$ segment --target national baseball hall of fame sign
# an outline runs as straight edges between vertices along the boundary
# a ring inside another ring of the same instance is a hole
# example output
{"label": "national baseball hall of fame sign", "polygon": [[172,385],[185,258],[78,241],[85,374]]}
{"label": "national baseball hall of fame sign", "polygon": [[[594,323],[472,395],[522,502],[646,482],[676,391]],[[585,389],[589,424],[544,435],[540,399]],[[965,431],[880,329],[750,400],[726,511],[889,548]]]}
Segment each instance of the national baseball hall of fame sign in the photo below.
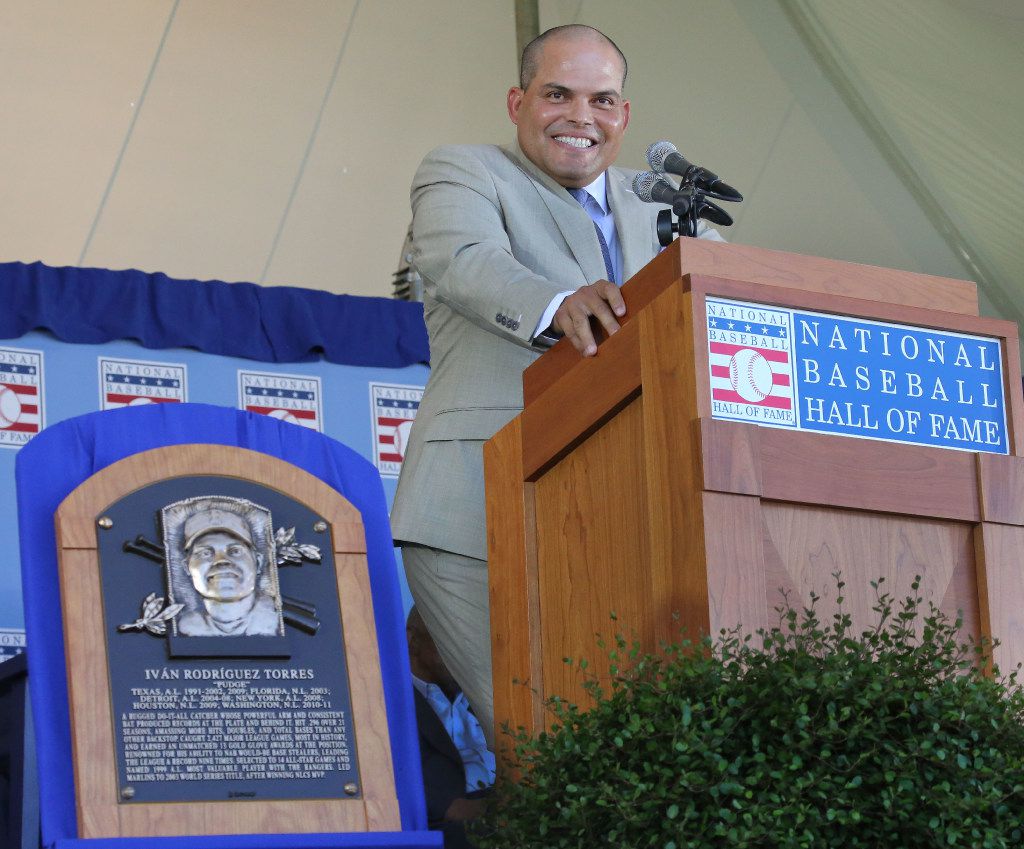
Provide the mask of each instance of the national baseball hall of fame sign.
{"label": "national baseball hall of fame sign", "polygon": [[[89,585],[90,565],[74,563],[66,538],[61,544],[61,574],[73,725],[77,708],[93,710],[83,692],[90,682],[77,679],[70,646],[101,633],[106,687],[91,697],[107,702],[112,753],[103,786],[111,786],[117,808],[172,803],[224,803],[236,807],[246,801],[362,800],[369,766],[360,761],[360,737],[386,738],[386,731],[361,724],[384,707],[355,710],[352,680],[363,682],[363,672],[352,674],[352,631],[359,630],[362,646],[374,640],[364,553],[360,586],[346,591],[343,575],[352,568],[337,537],[346,535],[364,545],[358,512],[335,493],[335,498],[354,513],[357,527],[339,528],[327,510],[321,513],[282,490],[237,475],[201,473],[209,464],[199,457],[195,473],[153,480],[112,501],[67,507],[104,470],[73,493],[58,513],[59,537],[83,537],[83,530],[63,532],[77,518],[87,517],[96,540],[92,602],[75,588]],[[182,446],[157,452],[183,450],[249,452],[217,446]],[[83,774],[76,726],[76,785]]]}
{"label": "national baseball hall of fame sign", "polygon": [[705,304],[712,418],[820,433],[988,453],[1009,454],[1002,348],[998,338],[926,328],[862,318],[708,297]]}

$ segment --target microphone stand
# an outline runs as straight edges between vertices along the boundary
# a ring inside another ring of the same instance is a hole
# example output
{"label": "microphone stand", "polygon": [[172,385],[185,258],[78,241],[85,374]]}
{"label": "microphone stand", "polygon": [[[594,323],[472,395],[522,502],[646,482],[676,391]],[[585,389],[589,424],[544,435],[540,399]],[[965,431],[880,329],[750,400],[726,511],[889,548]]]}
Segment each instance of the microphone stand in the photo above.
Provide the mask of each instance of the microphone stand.
{"label": "microphone stand", "polygon": [[[711,176],[700,167],[690,167],[681,179],[680,185],[673,197],[670,210],[663,210],[658,213],[656,224],[656,230],[660,244],[666,248],[677,236],[696,237],[698,222],[705,212],[714,211],[721,217],[715,222],[727,226],[733,223],[732,218],[721,208],[707,200],[708,195],[717,199],[730,201],[743,200],[737,192],[733,198],[712,191],[708,192],[697,187],[697,181]],[[677,217],[677,221],[673,221],[673,214]]]}
{"label": "microphone stand", "polygon": [[[673,197],[671,209],[662,210],[657,214],[656,230],[660,244],[666,248],[677,236],[696,237],[698,219],[697,212],[706,195],[689,182],[684,180]],[[678,219],[673,222],[673,214]]]}

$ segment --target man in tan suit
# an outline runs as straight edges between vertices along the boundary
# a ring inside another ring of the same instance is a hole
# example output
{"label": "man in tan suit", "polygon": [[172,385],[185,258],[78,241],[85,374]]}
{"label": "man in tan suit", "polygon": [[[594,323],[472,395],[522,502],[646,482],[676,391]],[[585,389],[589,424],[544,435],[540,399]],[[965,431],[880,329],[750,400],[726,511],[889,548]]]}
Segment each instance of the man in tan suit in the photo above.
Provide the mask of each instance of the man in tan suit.
{"label": "man in tan suit", "polygon": [[[629,189],[633,173],[611,167],[629,121],[630,104],[623,97],[627,63],[616,45],[597,30],[575,25],[547,31],[528,45],[523,55],[520,84],[507,92],[508,113],[518,132],[514,145],[442,147],[427,156],[415,176],[412,193],[415,263],[424,280],[425,314],[431,345],[431,373],[406,452],[392,515],[393,537],[401,546],[411,592],[443,659],[461,686],[488,736],[493,730],[482,444],[522,410],[522,372],[557,336],[566,335],[583,356],[596,356],[591,320],[614,334],[625,308],[617,285],[632,276],[659,251],[654,224],[659,207],[641,202]],[[719,239],[710,228],[700,235]]]}

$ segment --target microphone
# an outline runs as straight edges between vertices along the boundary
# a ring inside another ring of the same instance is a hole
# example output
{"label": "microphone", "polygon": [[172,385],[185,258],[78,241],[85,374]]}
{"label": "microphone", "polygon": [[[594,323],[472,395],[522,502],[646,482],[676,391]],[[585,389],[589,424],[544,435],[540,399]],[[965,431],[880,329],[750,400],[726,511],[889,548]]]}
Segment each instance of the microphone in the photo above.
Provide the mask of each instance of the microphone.
{"label": "microphone", "polygon": [[680,154],[674,144],[668,141],[658,141],[650,145],[647,151],[647,160],[654,172],[675,174],[694,185],[702,192],[718,199],[730,202],[738,202],[743,200],[743,196],[732,187],[721,181],[717,175],[706,169],[692,164]]}
{"label": "microphone", "polygon": [[692,187],[677,189],[668,182],[661,178],[659,174],[648,171],[637,173],[634,177],[632,184],[632,190],[642,201],[670,205],[677,216],[685,215],[689,211],[693,195]]}
{"label": "microphone", "polygon": [[677,190],[666,181],[661,178],[659,174],[648,171],[638,173],[633,177],[632,190],[642,201],[667,204],[671,205]]}
{"label": "microphone", "polygon": [[697,199],[696,216],[723,226],[730,226],[734,220],[724,209],[699,195],[695,197],[696,192],[693,186],[685,186],[679,189],[675,188],[658,174],[651,172],[642,172],[635,174],[631,190],[643,201],[671,205],[676,216],[686,216],[695,199]]}

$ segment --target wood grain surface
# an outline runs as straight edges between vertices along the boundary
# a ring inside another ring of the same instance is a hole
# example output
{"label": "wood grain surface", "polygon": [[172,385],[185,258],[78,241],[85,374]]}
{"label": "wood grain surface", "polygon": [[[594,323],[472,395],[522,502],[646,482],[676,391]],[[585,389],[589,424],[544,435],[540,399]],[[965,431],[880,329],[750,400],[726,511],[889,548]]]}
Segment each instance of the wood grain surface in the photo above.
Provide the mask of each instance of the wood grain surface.
{"label": "wood grain surface", "polygon": [[771,428],[761,428],[754,424],[703,419],[699,420],[704,488],[715,491],[761,495],[769,499],[978,522],[981,516],[975,455],[965,452]]}
{"label": "wood grain surface", "polygon": [[1024,525],[1024,458],[1017,456],[1001,456],[990,454],[976,454],[980,491],[980,507],[983,519],[987,522],[1016,525]]}
{"label": "wood grain surface", "polygon": [[694,338],[701,324],[693,325],[692,296],[678,285],[666,288],[641,315],[642,338],[641,348],[644,443],[643,468],[648,508],[646,523],[651,564],[654,621],[650,626],[656,640],[674,640],[682,628],[692,637],[708,632],[709,624],[706,550],[700,542],[705,538],[704,515],[699,499],[702,486],[696,413],[701,403],[701,381],[697,380],[699,352]]}
{"label": "wood grain surface", "polygon": [[542,708],[532,690],[543,690],[543,671],[540,654],[541,644],[536,549],[533,484],[523,483],[521,418],[516,418],[486,443],[483,450],[485,471],[489,483],[486,494],[488,550],[499,555],[489,565],[490,622],[492,665],[495,704],[502,706],[495,716],[495,739],[500,750],[507,746],[507,739],[501,732],[501,725],[507,722],[511,728],[539,726],[542,721]]}
{"label": "wood grain surface", "polygon": [[986,522],[975,527],[974,542],[977,556],[978,584],[980,600],[981,632],[1000,642],[993,652],[993,659],[1003,675],[1008,674],[1024,661],[1024,583],[1021,563],[1024,550],[1024,527]]}
{"label": "wood grain surface", "polygon": [[977,286],[971,282],[755,247],[693,239],[677,239],[664,253],[678,252],[678,262],[668,276],[708,275],[776,287],[931,309],[976,316],[978,312]]}
{"label": "wood grain surface", "polygon": [[767,566],[765,586],[768,593],[766,609],[770,611],[782,601],[780,589],[791,591],[790,602],[799,608],[810,603],[812,592],[822,597],[818,612],[826,619],[836,612],[836,584],[832,574],[839,572],[846,583],[844,610],[852,615],[855,631],[874,625],[878,619],[872,608],[876,600],[869,584],[883,577],[882,589],[900,600],[910,594],[910,584],[918,574],[922,579],[920,595],[954,617],[962,609],[964,617],[963,635],[979,635],[980,623],[976,588],[970,585],[973,575],[972,524],[800,504],[762,501]]}
{"label": "wood grain surface", "polygon": [[546,467],[570,450],[575,444],[636,395],[640,385],[639,331],[636,323],[631,323],[616,333],[601,346],[597,355],[591,358],[576,357],[577,361],[558,384],[557,389],[538,396],[522,415],[524,457],[523,464],[527,479],[532,481]]}
{"label": "wood grain surface", "polygon": [[[397,830],[401,828],[395,791],[366,560],[365,536],[358,510],[319,479],[281,460],[245,449],[210,445],[184,445],[145,451],[113,464],[82,483],[59,507],[56,517],[62,605],[66,633],[76,637],[65,640],[71,718],[79,837],[92,838],[125,836],[335,832],[342,831]],[[92,611],[102,610],[96,522],[106,508],[137,489],[170,477],[213,475],[252,480],[281,492],[322,515],[330,525],[346,644],[355,745],[359,761],[362,799],[119,804],[104,624]]]}
{"label": "wood grain surface", "polygon": [[[580,686],[588,675],[607,679],[608,655],[597,644],[598,633],[611,645],[620,628],[629,638],[634,628],[644,629],[636,635],[649,644],[657,614],[651,608],[659,596],[652,586],[652,563],[646,529],[647,504],[643,476],[642,403],[637,399],[583,441],[535,483],[537,552],[543,680],[543,692],[555,694],[571,693],[587,703]],[[582,674],[577,665],[564,662],[566,657],[588,660],[588,667]]]}

